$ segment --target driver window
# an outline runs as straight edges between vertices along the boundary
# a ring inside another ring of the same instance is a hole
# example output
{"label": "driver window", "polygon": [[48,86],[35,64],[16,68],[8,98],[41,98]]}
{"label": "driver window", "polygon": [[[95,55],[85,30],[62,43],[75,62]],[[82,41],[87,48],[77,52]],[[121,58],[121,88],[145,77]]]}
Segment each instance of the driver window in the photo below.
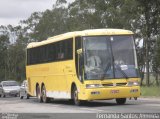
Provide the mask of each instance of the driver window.
{"label": "driver window", "polygon": [[110,43],[108,42],[108,38],[104,36],[92,36],[90,37],[85,37],[84,41],[85,45],[85,75],[86,73],[85,78],[88,79],[95,79],[108,78],[112,78],[113,76],[113,70],[112,65],[111,54]]}
{"label": "driver window", "polygon": [[102,62],[100,56],[98,55],[98,51],[95,51],[91,50],[90,52],[89,50],[87,56],[88,54],[87,58],[88,56],[87,61],[87,63],[86,64],[88,69],[85,70],[91,70],[95,68],[101,68]]}

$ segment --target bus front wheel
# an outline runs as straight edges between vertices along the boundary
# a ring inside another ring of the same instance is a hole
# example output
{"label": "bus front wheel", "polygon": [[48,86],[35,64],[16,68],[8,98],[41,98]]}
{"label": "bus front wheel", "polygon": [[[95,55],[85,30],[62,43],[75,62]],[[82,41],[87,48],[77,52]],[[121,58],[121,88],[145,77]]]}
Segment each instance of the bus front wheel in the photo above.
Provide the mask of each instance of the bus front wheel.
{"label": "bus front wheel", "polygon": [[126,98],[118,98],[117,97],[116,102],[118,105],[122,105],[126,103]]}
{"label": "bus front wheel", "polygon": [[44,85],[43,84],[42,91],[42,100],[44,103],[48,103],[49,101],[49,99],[46,94],[46,89]]}
{"label": "bus front wheel", "polygon": [[26,97],[27,100],[28,98],[29,100],[30,96],[27,92]]}
{"label": "bus front wheel", "polygon": [[75,105],[80,106],[82,102],[82,101],[78,99],[78,91],[76,87],[76,85],[73,89],[72,96],[73,96],[73,100]]}

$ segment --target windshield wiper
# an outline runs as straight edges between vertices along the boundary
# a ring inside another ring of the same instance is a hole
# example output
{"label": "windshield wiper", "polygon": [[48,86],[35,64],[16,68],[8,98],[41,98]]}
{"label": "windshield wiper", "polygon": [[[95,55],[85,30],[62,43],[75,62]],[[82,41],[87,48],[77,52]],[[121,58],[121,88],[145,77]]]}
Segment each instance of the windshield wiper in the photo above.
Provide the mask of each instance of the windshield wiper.
{"label": "windshield wiper", "polygon": [[128,78],[127,74],[123,71],[119,65],[114,65],[118,68],[115,69],[118,69],[127,80]]}
{"label": "windshield wiper", "polygon": [[101,76],[101,80],[104,80],[105,78],[105,76],[107,72],[111,67],[111,63],[108,63],[105,69],[102,77]]}

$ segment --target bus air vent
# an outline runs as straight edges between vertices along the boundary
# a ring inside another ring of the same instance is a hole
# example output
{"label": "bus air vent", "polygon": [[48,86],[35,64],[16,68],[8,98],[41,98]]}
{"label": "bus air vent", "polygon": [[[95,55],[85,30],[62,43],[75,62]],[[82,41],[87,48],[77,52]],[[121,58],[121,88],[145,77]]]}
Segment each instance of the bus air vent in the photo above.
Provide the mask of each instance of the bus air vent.
{"label": "bus air vent", "polygon": [[116,86],[124,86],[128,83],[116,83]]}
{"label": "bus air vent", "polygon": [[108,83],[110,84],[102,84],[104,87],[109,86],[113,86],[113,83]]}

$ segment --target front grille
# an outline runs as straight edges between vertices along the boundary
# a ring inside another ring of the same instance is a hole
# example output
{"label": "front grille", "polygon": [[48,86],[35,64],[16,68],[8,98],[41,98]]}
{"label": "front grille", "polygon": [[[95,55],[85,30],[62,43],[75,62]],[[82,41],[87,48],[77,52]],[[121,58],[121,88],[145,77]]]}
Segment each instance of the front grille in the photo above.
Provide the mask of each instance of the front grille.
{"label": "front grille", "polygon": [[104,87],[109,86],[113,86],[113,83],[109,83],[111,84],[102,84]]}
{"label": "front grille", "polygon": [[124,86],[128,83],[116,83],[116,86]]}
{"label": "front grille", "polygon": [[101,84],[105,87],[114,86],[124,86],[128,83],[118,83],[112,84],[114,83],[110,83],[108,84]]}

